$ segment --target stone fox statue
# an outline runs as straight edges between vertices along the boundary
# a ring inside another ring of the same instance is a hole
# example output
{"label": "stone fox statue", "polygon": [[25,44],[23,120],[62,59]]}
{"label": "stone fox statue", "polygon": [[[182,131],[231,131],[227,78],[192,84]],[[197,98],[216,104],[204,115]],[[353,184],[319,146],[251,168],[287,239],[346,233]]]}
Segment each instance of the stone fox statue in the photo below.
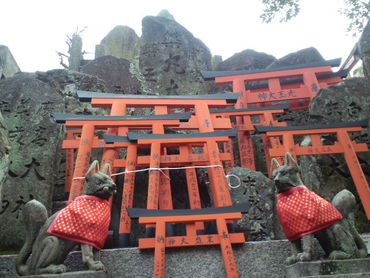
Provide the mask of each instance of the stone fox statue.
{"label": "stone fox statue", "polygon": [[291,243],[292,251],[292,255],[286,259],[286,264],[292,264],[299,261],[312,261],[313,241],[313,237],[316,237],[329,259],[343,259],[367,257],[367,248],[354,225],[353,214],[356,203],[354,195],[347,190],[343,190],[336,194],[331,203],[327,201],[305,187],[300,177],[300,169],[297,163],[289,153],[287,153],[284,161],[284,165],[280,166],[277,160],[273,159],[271,165],[271,172],[278,193],[277,210],[279,218],[286,236]]}
{"label": "stone fox statue", "polygon": [[45,206],[36,200],[32,200],[26,204],[23,210],[23,219],[25,224],[26,234],[25,242],[17,258],[16,264],[16,268],[19,275],[27,275],[53,273],[53,274],[66,272],[66,267],[63,263],[67,255],[76,245],[81,244],[82,259],[87,265],[90,270],[105,270],[105,266],[101,262],[94,259],[93,247],[100,249],[102,248],[106,238],[109,226],[110,218],[110,208],[108,198],[116,191],[116,185],[107,173],[110,171],[109,164],[106,164],[102,172],[99,172],[98,165],[98,161],[94,161],[87,172],[85,178],[84,195],[78,197],[73,201],[64,209],[56,213],[48,218]]}

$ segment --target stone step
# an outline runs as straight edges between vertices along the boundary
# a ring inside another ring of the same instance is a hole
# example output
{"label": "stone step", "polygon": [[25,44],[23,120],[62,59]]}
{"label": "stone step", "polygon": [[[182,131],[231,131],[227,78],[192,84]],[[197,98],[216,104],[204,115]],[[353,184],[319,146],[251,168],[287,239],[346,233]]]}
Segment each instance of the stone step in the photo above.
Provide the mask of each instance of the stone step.
{"label": "stone step", "polygon": [[60,274],[44,274],[27,276],[23,276],[21,277],[30,278],[58,278],[56,277],[65,278],[105,278],[110,277],[103,271],[91,271],[85,270],[87,271],[69,272],[68,272]]}
{"label": "stone step", "polygon": [[307,276],[301,278],[369,278],[370,276],[370,272],[366,273],[347,274],[329,275],[311,276]]}
{"label": "stone step", "polygon": [[324,277],[329,275],[331,277],[334,275],[350,275],[347,277],[351,277],[351,275],[367,273],[370,272],[370,258],[362,258],[360,259],[334,260],[330,260],[307,262],[299,262],[292,265],[286,267],[287,275],[288,278],[311,277]]}
{"label": "stone step", "polygon": [[[290,250],[290,243],[285,240],[275,240],[269,241],[250,242],[243,244],[233,246],[235,256],[240,277],[257,278],[287,278],[284,261],[289,256]],[[206,277],[219,278],[225,278],[224,264],[220,249],[218,246],[203,246],[200,247],[166,248],[166,271],[167,277],[200,278]],[[153,277],[154,254],[153,250],[140,250],[137,248],[125,248],[121,249],[105,249],[100,251],[100,259],[107,268],[109,277],[125,277],[129,278],[146,277]],[[15,255],[2,255],[0,258],[0,277],[17,277],[15,269]],[[72,271],[87,270],[82,261],[80,252],[71,252],[65,263],[68,271]],[[370,241],[368,236],[363,236],[366,242]],[[370,272],[369,267],[364,273]]]}

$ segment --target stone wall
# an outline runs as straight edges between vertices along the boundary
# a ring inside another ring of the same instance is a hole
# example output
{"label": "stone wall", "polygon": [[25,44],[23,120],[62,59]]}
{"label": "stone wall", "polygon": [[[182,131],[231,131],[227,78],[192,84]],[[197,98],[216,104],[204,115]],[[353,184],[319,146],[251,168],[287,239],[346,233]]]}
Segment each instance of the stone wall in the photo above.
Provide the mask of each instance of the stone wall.
{"label": "stone wall", "polygon": [[[95,77],[75,72],[70,72],[66,70],[56,70],[44,73],[40,72],[34,74],[26,73],[20,73],[12,77],[0,80],[0,109],[3,113],[4,121],[8,128],[9,138],[11,149],[9,153],[10,164],[5,181],[3,185],[0,212],[0,250],[17,250],[22,244],[24,237],[24,230],[21,215],[23,205],[31,199],[36,199],[42,202],[50,212],[53,199],[64,199],[64,153],[61,149],[61,143],[64,138],[63,126],[55,123],[52,117],[53,112],[93,113],[94,109],[89,108],[87,104],[81,106],[76,97],[75,89],[90,90],[104,90],[106,85]],[[9,150],[5,147],[4,151]]]}

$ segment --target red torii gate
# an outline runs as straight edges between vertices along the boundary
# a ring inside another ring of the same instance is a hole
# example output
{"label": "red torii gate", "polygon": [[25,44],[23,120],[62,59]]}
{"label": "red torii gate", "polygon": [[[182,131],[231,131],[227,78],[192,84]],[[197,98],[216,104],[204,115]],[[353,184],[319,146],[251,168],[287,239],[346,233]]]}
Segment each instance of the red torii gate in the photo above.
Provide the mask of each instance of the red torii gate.
{"label": "red torii gate", "polygon": [[[130,141],[128,136],[121,136],[103,135],[104,139],[99,139],[95,137],[92,144],[92,149],[126,149],[126,158],[117,158],[112,161],[112,170],[119,168],[125,168],[125,171],[134,171],[138,168],[147,168],[150,166],[151,156],[136,156],[137,150],[147,146],[147,143],[139,144],[136,140]],[[131,232],[131,220],[127,214],[126,207],[133,207],[133,201],[135,173],[125,173],[123,197],[120,220],[118,246],[122,247],[127,246],[130,232]],[[184,144],[181,145],[179,154],[161,154],[160,159],[160,163],[161,167],[192,166],[196,166],[209,165],[209,153],[205,151],[200,154],[189,153],[188,148],[182,148]],[[187,180],[190,204],[192,209],[201,207],[196,172],[187,176]],[[79,147],[80,142],[80,138],[65,139],[61,148],[67,151],[73,151]],[[216,140],[226,141],[227,137],[235,133],[228,131],[223,131],[219,132],[197,134],[206,137],[216,136]],[[226,162],[231,159],[230,153],[220,153],[220,161]],[[193,141],[192,146],[201,147],[205,143],[197,143],[194,141],[202,141],[202,139]],[[185,137],[189,135],[179,134],[175,134],[169,137]],[[135,137],[135,133],[129,132],[131,139]],[[169,180],[162,175],[160,180],[164,179]],[[164,193],[160,191],[160,196]],[[163,143],[160,145],[169,145]],[[161,188],[161,184],[158,186]]]}
{"label": "red torii gate", "polygon": [[[232,84],[232,88],[233,92],[239,92],[240,96],[234,108],[245,108],[266,106],[270,106],[277,103],[288,102],[291,110],[296,109],[306,109],[310,100],[315,96],[320,89],[339,82],[349,73],[345,69],[333,74],[332,67],[339,66],[341,59],[336,59],[332,60],[278,68],[243,71],[222,71],[208,72],[206,71],[200,72],[205,80],[215,80],[216,84]],[[250,150],[251,139],[240,134],[239,139],[239,150]],[[249,159],[240,165],[243,167],[255,170],[254,160]],[[237,118],[238,126],[242,123],[241,118]]]}
{"label": "red torii gate", "polygon": [[[358,152],[367,152],[368,148],[366,143],[357,143],[349,137],[349,133],[357,133],[362,131],[362,127],[368,127],[368,120],[364,120],[358,122],[330,124],[325,125],[303,126],[276,127],[260,126],[255,126],[256,130],[261,133],[266,133],[267,138],[276,138],[276,140],[282,139],[282,144],[274,144],[269,150],[270,158],[282,158],[287,151],[296,159],[297,156],[306,155],[333,154],[343,154],[355,185],[363,206],[368,219],[370,220],[370,189],[356,154]],[[311,146],[301,146],[295,143],[294,136],[311,136]],[[333,145],[323,145],[321,139],[321,135],[332,134],[337,138]]]}
{"label": "red torii gate", "polygon": [[[251,169],[256,171],[253,149],[253,145],[251,133],[254,131],[254,125],[284,126],[288,125],[283,122],[279,122],[274,119],[274,114],[281,114],[290,107],[286,103],[285,105],[281,105],[266,107],[251,108],[241,109],[210,109],[212,117],[240,117],[236,125],[233,125],[238,128],[238,141],[240,158],[240,162],[242,167]],[[262,138],[264,143],[266,160],[270,159],[266,150],[268,143],[264,135]]]}
{"label": "red torii gate", "polygon": [[[212,208],[185,210],[154,210],[136,209],[128,208],[130,217],[139,219],[139,224],[155,224],[156,230],[155,238],[149,238],[139,239],[139,249],[145,249],[154,248],[154,269],[153,277],[164,278],[166,274],[165,269],[166,264],[165,259],[165,249],[171,247],[205,246],[206,245],[220,245],[225,267],[225,273],[227,278],[238,278],[239,276],[236,262],[231,244],[244,243],[245,241],[244,233],[230,233],[227,227],[226,221],[239,219],[242,217],[241,213],[247,212],[249,208],[249,204],[240,204],[233,206],[216,208]],[[217,233],[215,234],[200,235],[196,234],[195,225],[196,221],[216,221]],[[167,236],[165,227],[167,223],[186,223],[187,230],[185,236]]]}
{"label": "red torii gate", "polygon": [[[91,101],[95,106],[94,102],[106,101],[102,106],[111,108],[111,114],[125,114],[127,107],[149,107],[154,108],[156,113],[160,114],[164,114],[173,108],[183,108],[187,109],[194,108],[197,116],[192,117],[189,124],[183,125],[180,129],[197,129],[201,132],[213,131],[215,129],[221,129],[232,128],[229,119],[210,119],[208,107],[225,107],[236,101],[238,95],[230,94],[226,94],[198,96],[151,96],[123,95],[99,93],[79,91],[78,94],[81,101]],[[161,192],[167,192],[167,195],[160,194],[160,208],[172,209],[172,204],[168,180],[159,178],[160,172],[154,171],[150,178],[149,185],[157,183],[158,178],[161,183]],[[131,171],[135,170],[136,164],[137,147],[136,144],[129,144],[127,148],[126,170]],[[127,197],[133,188],[135,174],[131,173],[127,173],[125,177],[124,191],[123,195]],[[116,148],[110,148],[104,147],[108,150],[104,152],[104,160],[112,165],[115,158]],[[151,127],[154,133],[164,133],[164,127],[161,122],[156,122]],[[188,181],[193,181],[196,176],[195,169],[186,169],[186,174]],[[211,180],[221,175],[220,169],[210,169],[208,171]],[[130,127],[117,125],[121,131],[120,135],[126,132]],[[214,151],[218,148],[216,142],[208,142],[208,145],[213,145]],[[232,165],[233,160],[231,156],[227,161],[227,165]],[[123,198],[123,202],[127,202],[132,203],[131,198]],[[110,128],[107,133],[114,134],[115,128]],[[130,234],[124,231],[125,227],[120,227],[120,231],[124,234]],[[121,218],[124,218],[127,213],[122,211]],[[182,152],[185,152],[186,146],[182,146]],[[152,151],[158,151],[158,148],[152,148]],[[198,222],[199,230],[203,229]],[[180,128],[175,125],[171,128]],[[79,179],[79,183],[84,183]],[[153,168],[154,164],[149,166]],[[115,111],[112,111],[115,106]],[[110,155],[106,156],[107,152]],[[122,207],[127,207],[123,204]]]}
{"label": "red torii gate", "polygon": [[235,108],[247,108],[251,106],[263,106],[270,105],[276,102],[287,101],[291,104],[290,109],[298,109],[307,108],[307,101],[302,106],[302,99],[310,100],[315,96],[320,89],[339,82],[349,73],[345,70],[334,73],[332,71],[332,67],[336,67],[340,65],[341,58],[332,60],[277,68],[243,71],[230,71],[208,72],[206,71],[200,72],[205,80],[215,80],[215,84],[232,84],[233,92],[237,92],[241,95]]}
{"label": "red torii gate", "polygon": [[[209,112],[209,108],[224,108],[237,101],[238,95],[230,94],[189,95],[169,96],[134,95],[111,94],[82,91],[78,91],[77,93],[80,101],[91,102],[92,106],[110,108],[113,104],[124,104],[128,108],[155,108],[156,106],[167,107],[167,112],[175,108],[194,109],[195,116],[190,119],[189,124],[180,125],[179,129],[197,129],[201,132],[211,132],[215,130],[222,130],[232,128],[229,119],[221,118],[216,118],[212,119]],[[211,180],[215,175],[219,175],[220,169],[207,169]],[[233,166],[233,158],[226,165],[228,172]],[[232,153],[232,148],[229,143],[224,147],[228,152]],[[187,172],[190,175],[193,170],[188,168]],[[213,148],[215,149],[218,147],[214,144]]]}
{"label": "red torii gate", "polygon": [[154,123],[159,121],[164,123],[168,126],[178,126],[181,120],[185,121],[189,119],[191,113],[182,113],[166,115],[140,116],[97,116],[75,115],[71,115],[58,113],[54,113],[54,117],[57,123],[64,123],[67,128],[81,128],[81,135],[79,141],[78,150],[74,169],[73,180],[69,197],[69,200],[72,200],[81,194],[84,182],[84,179],[77,179],[84,176],[90,164],[91,151],[94,144],[95,130],[100,129],[107,130],[108,128],[131,127],[146,129],[151,128]]}
{"label": "red torii gate", "polygon": [[[191,209],[197,209],[201,208],[201,202],[198,187],[197,176],[195,168],[188,166],[204,166],[208,169],[219,169],[222,171],[217,172],[214,180],[210,179],[211,189],[215,207],[232,205],[231,199],[226,182],[222,169],[222,157],[218,150],[213,148],[214,143],[227,142],[230,136],[236,136],[236,130],[226,130],[206,133],[180,134],[141,134],[129,132],[127,137],[115,136],[104,136],[106,143],[111,143],[113,148],[120,148],[125,147],[128,141],[132,142],[136,141],[139,146],[143,147],[147,146],[153,150],[153,144],[158,152],[151,151],[149,162],[145,163],[151,168],[163,168],[165,164],[168,167],[181,167],[185,168],[188,189],[189,203]],[[160,173],[152,169],[149,173],[149,182],[147,204],[147,209],[158,209],[159,198],[161,194],[159,190],[159,179],[151,180],[155,172]],[[131,223],[125,211],[126,207],[132,207],[132,204],[126,204],[122,203],[121,216],[121,221],[126,227],[126,232],[130,230]],[[179,155],[168,155],[159,150],[178,146],[180,151]],[[188,153],[192,146],[203,146],[205,151],[201,154]],[[204,233],[204,224],[196,221],[195,225],[197,234]],[[133,199],[133,188],[128,187],[123,189],[127,192],[127,198]],[[124,166],[124,161],[117,160],[112,164],[116,167]],[[148,236],[154,236],[154,229],[148,228]],[[230,159],[227,153],[223,153],[226,159]],[[222,172],[222,176],[217,174]],[[216,166],[213,168],[207,166]]]}

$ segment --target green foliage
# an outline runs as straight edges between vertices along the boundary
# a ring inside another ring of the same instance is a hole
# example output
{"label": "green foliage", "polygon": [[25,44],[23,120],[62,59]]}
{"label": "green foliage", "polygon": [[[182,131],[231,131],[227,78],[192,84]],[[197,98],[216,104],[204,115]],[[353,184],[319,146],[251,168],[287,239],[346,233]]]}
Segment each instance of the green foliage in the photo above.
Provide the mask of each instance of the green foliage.
{"label": "green foliage", "polygon": [[299,0],[261,0],[265,7],[261,16],[262,21],[266,23],[270,23],[275,17],[278,17],[280,22],[286,22],[295,17],[299,12],[300,11]]}
{"label": "green foliage", "polygon": [[[300,0],[261,0],[264,6],[263,12],[260,16],[263,22],[270,23],[275,17],[281,22],[286,22],[295,17],[299,14],[300,10]],[[348,18],[350,22],[347,31],[351,33],[355,36],[361,34],[367,22],[370,18],[370,0],[365,1],[357,0],[344,0],[345,8],[339,11],[340,13],[344,15]]]}
{"label": "green foliage", "polygon": [[363,66],[361,66],[357,67],[357,68],[353,70],[353,76],[358,77],[364,77],[365,75],[364,76],[364,71]]}
{"label": "green foliage", "polygon": [[355,36],[362,33],[363,30],[366,24],[370,17],[370,1],[348,0],[344,0],[346,5],[345,9],[340,10],[340,12],[348,18],[349,18],[350,22],[347,31],[351,33]]}

